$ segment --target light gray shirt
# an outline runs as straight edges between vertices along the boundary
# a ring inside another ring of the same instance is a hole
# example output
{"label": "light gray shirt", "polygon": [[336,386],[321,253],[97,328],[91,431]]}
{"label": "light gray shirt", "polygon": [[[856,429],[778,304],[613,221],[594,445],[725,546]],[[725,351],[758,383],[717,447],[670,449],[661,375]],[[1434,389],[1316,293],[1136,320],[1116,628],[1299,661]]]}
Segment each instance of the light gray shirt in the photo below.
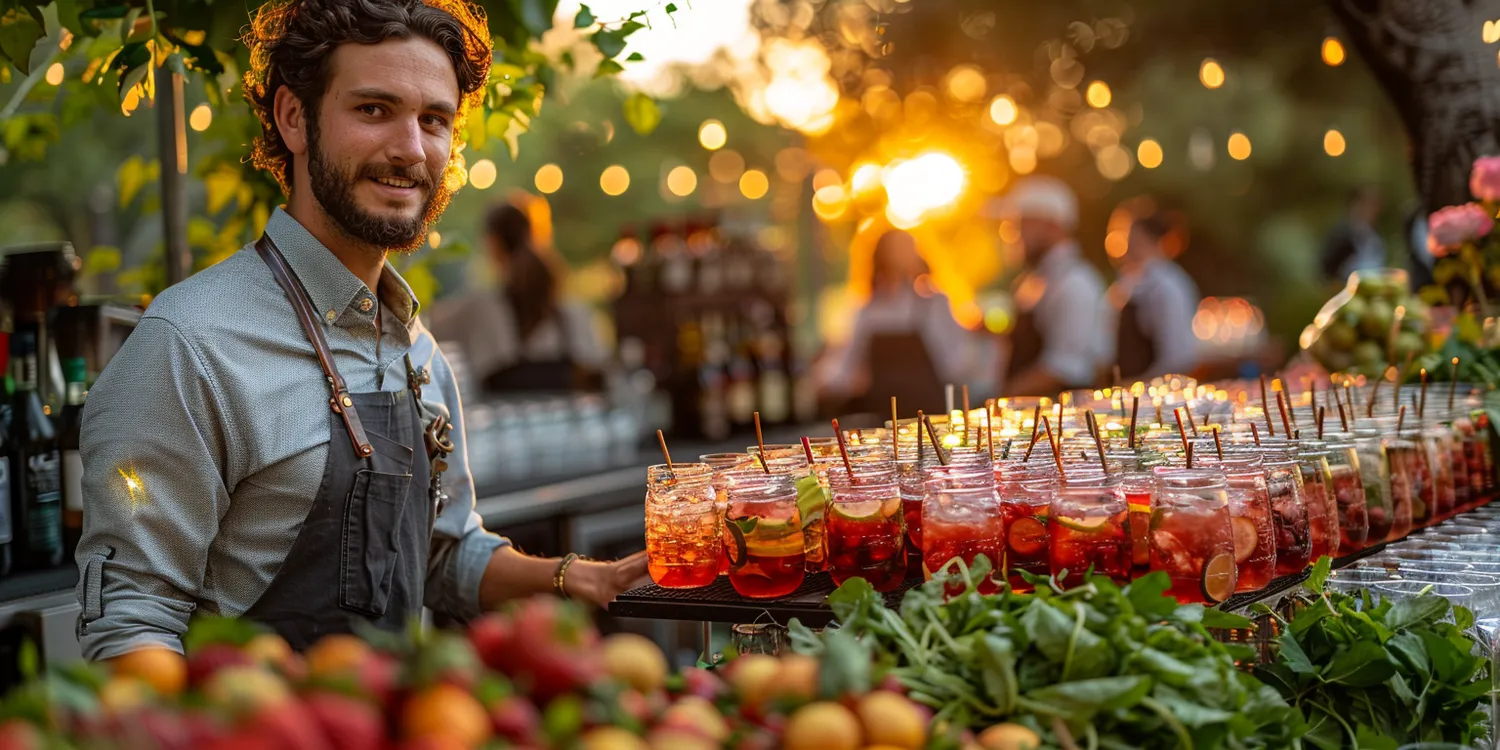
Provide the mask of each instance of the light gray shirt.
{"label": "light gray shirt", "polygon": [[[1123,276],[1109,292],[1112,320],[1104,329],[1110,332],[1118,331],[1119,317],[1126,305],[1134,301],[1137,307],[1137,321],[1151,338],[1155,347],[1155,360],[1141,373],[1122,372],[1122,377],[1148,379],[1167,374],[1190,374],[1199,361],[1198,340],[1192,329],[1192,322],[1201,300],[1198,288],[1189,275],[1177,264],[1163,257],[1148,262],[1136,273]],[[1118,341],[1109,336],[1110,354],[1105,361],[1118,362]]]}
{"label": "light gray shirt", "polygon": [[1014,302],[1019,312],[1030,311],[1044,342],[1044,348],[1038,363],[1068,388],[1088,387],[1094,382],[1110,351],[1109,337],[1105,330],[1110,319],[1105,295],[1106,287],[1100,274],[1082,255],[1076,243],[1070,240],[1051,248],[1033,269],[1017,280]]}
{"label": "light gray shirt", "polygon": [[[331,436],[330,389],[290,302],[252,245],[159,294],[91,391],[84,410],[82,432],[84,531],[78,548],[81,646],[86,659],[109,658],[149,643],[181,649],[179,640],[194,612],[240,616],[261,596],[280,569],[319,490]],[[452,501],[436,521],[427,569],[425,606],[463,617],[479,612],[478,586],[491,555],[507,541],[486,531],[476,511],[458,391],[447,362],[417,315],[418,304],[406,282],[387,264],[376,295],[292,217],[277,208],[266,228],[318,310],[336,365],[353,393],[406,389],[405,355],[432,373],[422,400],[452,415],[454,450],[442,482]],[[377,337],[376,304],[383,308]]]}

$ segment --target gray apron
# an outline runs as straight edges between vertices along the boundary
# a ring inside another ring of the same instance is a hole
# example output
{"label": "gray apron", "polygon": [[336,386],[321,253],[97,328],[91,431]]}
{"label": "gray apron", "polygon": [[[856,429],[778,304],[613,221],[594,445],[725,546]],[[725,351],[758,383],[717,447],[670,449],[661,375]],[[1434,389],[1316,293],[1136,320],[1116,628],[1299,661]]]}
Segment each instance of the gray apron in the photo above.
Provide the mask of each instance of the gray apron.
{"label": "gray apron", "polygon": [[442,496],[437,477],[447,450],[451,450],[442,420],[426,429],[419,410],[420,386],[425,379],[407,360],[408,388],[393,392],[349,393],[329,351],[315,309],[272,240],[264,235],[255,247],[291,301],[332,388],[327,461],[316,497],[289,553],[267,589],[244,616],[271,627],[299,652],[330,633],[350,633],[358,620],[392,632],[404,628],[421,613],[430,537]]}

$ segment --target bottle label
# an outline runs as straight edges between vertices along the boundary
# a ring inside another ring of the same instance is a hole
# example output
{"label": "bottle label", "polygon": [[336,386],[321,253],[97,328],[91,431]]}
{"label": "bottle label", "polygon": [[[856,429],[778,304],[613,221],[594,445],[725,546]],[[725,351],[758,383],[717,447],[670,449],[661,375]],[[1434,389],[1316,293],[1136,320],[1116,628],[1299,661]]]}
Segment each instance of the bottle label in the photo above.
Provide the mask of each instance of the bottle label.
{"label": "bottle label", "polygon": [[81,454],[78,450],[65,450],[62,454],[62,482],[64,511],[83,512],[82,489],[82,479],[83,469]]}
{"label": "bottle label", "polygon": [[10,459],[0,454],[0,544],[9,544],[13,539],[10,498],[11,494],[10,477]]}
{"label": "bottle label", "polygon": [[47,553],[61,549],[61,491],[59,455],[55,450],[28,457],[27,477],[30,505],[26,510],[25,524],[27,535],[27,546],[32,552]]}

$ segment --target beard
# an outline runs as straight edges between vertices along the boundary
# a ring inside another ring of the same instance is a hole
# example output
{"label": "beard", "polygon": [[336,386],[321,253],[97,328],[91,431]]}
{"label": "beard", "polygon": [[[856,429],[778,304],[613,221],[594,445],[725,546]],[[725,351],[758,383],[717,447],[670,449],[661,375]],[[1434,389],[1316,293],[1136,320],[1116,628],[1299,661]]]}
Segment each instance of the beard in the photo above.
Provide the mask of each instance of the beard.
{"label": "beard", "polygon": [[[383,251],[410,253],[422,246],[428,237],[428,228],[443,214],[454,192],[446,188],[441,177],[434,180],[423,165],[400,167],[388,164],[363,164],[347,169],[335,163],[321,147],[320,133],[313,115],[309,129],[309,176],[312,195],[341,233],[349,238]],[[374,214],[360,206],[355,196],[355,190],[361,181],[381,177],[396,177],[416,181],[425,198],[417,214],[409,218]]]}

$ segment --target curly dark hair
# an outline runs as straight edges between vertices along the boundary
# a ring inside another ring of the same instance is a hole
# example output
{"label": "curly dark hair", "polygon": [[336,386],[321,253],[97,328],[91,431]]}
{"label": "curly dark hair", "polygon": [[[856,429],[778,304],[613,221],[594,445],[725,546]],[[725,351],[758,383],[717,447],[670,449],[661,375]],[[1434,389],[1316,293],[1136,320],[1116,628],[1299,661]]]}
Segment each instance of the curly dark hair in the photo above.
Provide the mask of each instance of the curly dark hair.
{"label": "curly dark hair", "polygon": [[261,7],[241,39],[250,51],[250,67],[243,77],[244,94],[261,122],[262,134],[255,139],[252,156],[254,166],[272,172],[285,194],[290,194],[293,166],[290,153],[274,122],[274,96],[280,87],[287,86],[315,121],[329,81],[331,54],[344,43],[374,44],[390,39],[426,38],[445,50],[453,64],[462,98],[454,125],[449,165],[443,177],[445,185],[454,191],[467,180],[462,154],[466,118],[482,102],[494,52],[483,9],[467,0],[272,0]]}

